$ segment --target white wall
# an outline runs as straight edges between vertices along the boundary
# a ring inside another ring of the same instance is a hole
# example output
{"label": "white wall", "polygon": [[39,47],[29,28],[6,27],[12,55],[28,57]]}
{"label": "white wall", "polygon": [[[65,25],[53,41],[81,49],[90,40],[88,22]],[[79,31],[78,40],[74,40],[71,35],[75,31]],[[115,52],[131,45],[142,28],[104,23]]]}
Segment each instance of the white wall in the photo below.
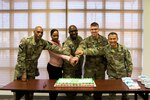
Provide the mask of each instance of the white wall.
{"label": "white wall", "polygon": [[144,56],[143,61],[143,67],[142,74],[150,76],[150,0],[144,0],[144,47],[143,58]]}

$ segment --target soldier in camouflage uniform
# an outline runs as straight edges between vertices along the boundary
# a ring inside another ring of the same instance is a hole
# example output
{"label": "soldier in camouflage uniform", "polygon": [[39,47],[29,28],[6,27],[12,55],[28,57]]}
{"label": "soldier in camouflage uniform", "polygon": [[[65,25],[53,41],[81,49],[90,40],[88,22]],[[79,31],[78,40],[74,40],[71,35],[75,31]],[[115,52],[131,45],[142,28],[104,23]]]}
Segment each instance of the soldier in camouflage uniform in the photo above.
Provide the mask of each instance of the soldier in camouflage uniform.
{"label": "soldier in camouflage uniform", "polygon": [[[105,55],[105,56],[107,60],[107,72],[109,79],[121,79],[123,77],[131,77],[133,67],[131,55],[128,49],[122,45],[118,43],[117,44],[118,38],[118,37],[117,33],[113,32],[111,32],[110,34],[109,32],[108,38],[109,44],[103,48],[99,47],[101,48],[89,48],[89,49],[82,52],[80,50],[80,54],[78,51],[78,54],[83,55],[81,54],[90,55]],[[113,92],[113,94],[111,93],[109,97],[109,100],[115,100],[116,96]],[[127,95],[128,94],[123,93],[122,98],[122,100],[127,100],[129,99]]]}
{"label": "soldier in camouflage uniform", "polygon": [[[63,49],[64,47],[66,51],[70,53],[70,55],[75,56],[75,52],[79,45],[79,44],[82,40],[82,39],[78,34],[78,30],[76,26],[74,25],[70,25],[69,28],[69,33],[71,35],[67,38],[63,44]],[[81,78],[82,70],[81,71],[82,63],[82,56],[81,58],[78,63],[79,64],[73,65],[68,62],[69,61],[64,61],[63,66],[63,77],[66,78]],[[72,100],[75,99],[75,95],[77,94],[73,93],[67,93],[67,98],[68,100]]]}
{"label": "soldier in camouflage uniform", "polygon": [[[104,61],[106,61],[103,55],[102,56],[96,55],[92,56],[94,55],[86,55],[86,60],[84,68],[84,78],[102,79],[105,79],[105,68],[106,66],[105,67],[106,62]],[[77,50],[77,51],[80,50],[85,50],[89,48],[96,48],[100,46],[102,47],[108,44],[108,42],[106,38],[106,37],[103,36],[99,34],[99,27],[98,23],[94,22],[92,23],[91,24],[90,28],[91,34],[92,35],[88,37],[83,40],[80,44]],[[86,93],[87,94],[83,94],[83,98],[86,100],[92,100],[93,98],[91,95]],[[102,96],[102,94],[94,94],[94,98],[95,100],[100,100]],[[75,55],[78,56],[79,58],[79,55]]]}
{"label": "soldier in camouflage uniform", "polygon": [[[15,69],[15,73],[14,80],[21,80],[25,81],[29,79],[35,79],[35,77],[39,75],[39,72],[37,66],[38,62],[38,58],[40,57],[42,50],[50,50],[56,53],[61,53],[69,55],[65,50],[59,48],[58,46],[54,45],[53,45],[49,42],[42,39],[43,34],[43,30],[41,26],[37,26],[34,31],[34,35],[26,38],[23,38],[20,43],[19,48],[17,62]],[[33,100],[33,93],[29,92],[26,93],[22,92],[16,92],[15,95],[15,100],[20,100],[25,94],[25,100]]]}

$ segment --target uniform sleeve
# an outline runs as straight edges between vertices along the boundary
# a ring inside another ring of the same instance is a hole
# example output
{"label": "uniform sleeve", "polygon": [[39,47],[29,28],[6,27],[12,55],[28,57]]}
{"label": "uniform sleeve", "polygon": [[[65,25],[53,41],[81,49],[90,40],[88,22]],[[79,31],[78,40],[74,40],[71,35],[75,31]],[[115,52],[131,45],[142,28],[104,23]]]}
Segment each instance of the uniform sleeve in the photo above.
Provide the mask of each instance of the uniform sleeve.
{"label": "uniform sleeve", "polygon": [[[76,48],[76,52],[78,50],[86,51],[84,50],[88,47],[86,47],[86,43],[85,39],[81,41],[77,49]],[[76,55],[78,54],[74,55],[79,58],[80,58],[81,55]]]}
{"label": "uniform sleeve", "polygon": [[68,51],[67,52],[65,48],[62,48],[47,41],[46,42],[45,40],[46,44],[44,48],[45,50],[49,50],[55,53],[67,55],[71,55],[70,54]]}
{"label": "uniform sleeve", "polygon": [[21,77],[23,72],[27,71],[26,70],[26,40],[24,37],[20,42],[18,51],[17,62],[16,68],[15,73],[16,71],[16,76],[14,77]]}
{"label": "uniform sleeve", "polygon": [[[81,42],[78,48],[76,49],[78,50],[82,50],[84,53],[84,55],[94,56],[97,55],[104,55],[104,48],[102,47],[88,48],[86,46],[86,41],[85,40],[81,41]],[[78,57],[81,55],[76,55]]]}
{"label": "uniform sleeve", "polygon": [[125,61],[126,64],[128,75],[131,75],[132,73],[133,67],[132,58],[130,53],[129,50],[126,49],[125,54],[125,59],[126,63]]}
{"label": "uniform sleeve", "polygon": [[71,55],[71,50],[69,41],[65,41],[63,44],[63,46],[62,46],[66,51],[67,52]]}
{"label": "uniform sleeve", "polygon": [[99,55],[101,55],[99,56],[104,55],[104,48],[103,47],[100,47],[96,48],[88,48],[84,50],[84,54],[87,55],[94,56]]}
{"label": "uniform sleeve", "polygon": [[85,50],[87,48],[86,45],[86,40],[82,40],[79,45],[77,49],[78,50]]}

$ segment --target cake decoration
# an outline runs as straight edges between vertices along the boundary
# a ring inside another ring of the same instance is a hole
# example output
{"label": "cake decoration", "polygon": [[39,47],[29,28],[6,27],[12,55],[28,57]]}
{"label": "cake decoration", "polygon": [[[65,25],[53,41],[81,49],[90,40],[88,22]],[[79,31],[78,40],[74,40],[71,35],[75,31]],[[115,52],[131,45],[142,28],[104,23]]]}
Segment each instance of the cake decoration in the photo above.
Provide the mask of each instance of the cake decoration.
{"label": "cake decoration", "polygon": [[93,79],[91,78],[59,78],[54,85],[54,87],[96,87],[96,85]]}

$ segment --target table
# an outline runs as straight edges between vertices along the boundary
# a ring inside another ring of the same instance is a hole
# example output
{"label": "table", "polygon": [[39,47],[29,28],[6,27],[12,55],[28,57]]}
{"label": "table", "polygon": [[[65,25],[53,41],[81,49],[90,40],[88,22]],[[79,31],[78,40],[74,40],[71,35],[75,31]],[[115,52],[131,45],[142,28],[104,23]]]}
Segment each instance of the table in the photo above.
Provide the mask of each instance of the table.
{"label": "table", "polygon": [[1,88],[1,90],[11,90],[13,92],[19,91],[30,92],[38,92],[42,93],[53,92],[65,93],[69,92],[84,93],[133,93],[135,94],[134,99],[137,100],[137,95],[140,95],[144,100],[148,100],[148,94],[150,93],[150,89],[145,88],[139,81],[138,83],[141,88],[141,89],[136,90],[132,90],[128,89],[128,87],[121,81],[123,80],[95,80],[96,86],[96,87],[89,88],[87,87],[82,88],[80,87],[54,87],[56,80],[40,79],[36,79],[34,80],[29,80],[25,82],[21,81],[22,80],[17,80],[12,82]]}

